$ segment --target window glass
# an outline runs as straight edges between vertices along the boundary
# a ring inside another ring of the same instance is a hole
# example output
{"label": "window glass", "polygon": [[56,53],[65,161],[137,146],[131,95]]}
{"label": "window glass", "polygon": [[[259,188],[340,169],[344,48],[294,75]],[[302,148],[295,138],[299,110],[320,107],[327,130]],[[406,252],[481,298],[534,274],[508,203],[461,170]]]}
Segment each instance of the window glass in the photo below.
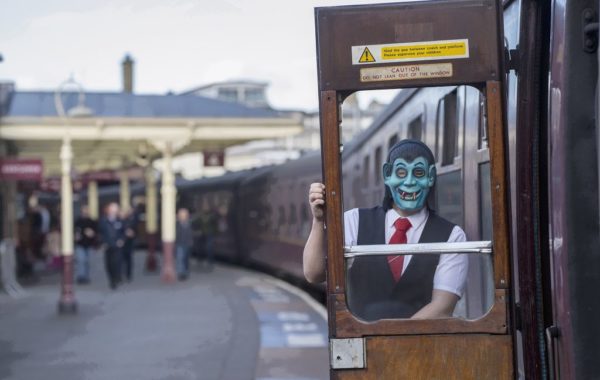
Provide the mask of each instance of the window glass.
{"label": "window glass", "polygon": [[463,187],[460,169],[452,172],[437,176],[436,193],[436,205],[438,214],[448,220],[458,225],[464,225],[463,220]]}
{"label": "window glass", "polygon": [[441,135],[443,136],[442,149],[442,166],[450,165],[454,163],[454,158],[457,154],[457,145],[458,135],[457,131],[458,127],[457,96],[457,91],[455,90],[444,97],[443,106],[443,122],[442,127],[443,129]]}
{"label": "window glass", "polygon": [[479,121],[479,148],[482,149],[487,148],[488,144],[487,127],[487,111],[485,105],[485,101],[484,97],[480,93],[480,111],[479,116],[480,114]]}
{"label": "window glass", "polygon": [[[484,315],[486,311],[490,309],[493,304],[495,287],[493,280],[493,264],[490,256],[480,256],[471,259],[471,265],[478,265],[480,274],[480,282],[475,285],[481,290],[480,302],[472,302],[472,307],[470,307],[470,317],[475,318]],[[480,205],[479,209],[480,213],[479,217],[480,221],[480,240],[492,240],[493,236],[492,219],[491,190],[490,162],[479,164],[479,180]]]}
{"label": "window glass", "polygon": [[398,141],[398,134],[395,134],[391,136],[388,142],[388,152],[394,144]]}
{"label": "window glass", "polygon": [[300,212],[301,216],[301,228],[300,232],[301,238],[305,239],[308,237],[311,227],[311,220],[309,214],[310,207],[308,203],[304,202],[302,205]]}
{"label": "window glass", "polygon": [[407,137],[411,139],[421,140],[422,138],[422,116],[419,116],[413,120],[409,123],[407,133]]}
{"label": "window glass", "polygon": [[[492,265],[480,264],[482,254],[457,254],[453,250],[441,255],[415,253],[399,259],[390,244],[408,244],[462,242],[466,239],[478,240],[479,212],[465,213],[465,194],[473,197],[473,203],[478,201],[478,192],[488,192],[485,197],[490,198],[488,182],[480,182],[477,168],[482,155],[471,154],[478,151],[477,125],[471,127],[474,133],[471,139],[461,139],[465,129],[460,127],[458,106],[468,100],[475,104],[480,100],[478,91],[456,91],[456,87],[437,87],[403,91],[385,108],[386,118],[375,117],[365,133],[356,135],[351,143],[345,144],[342,163],[344,245],[359,250],[368,250],[360,246],[380,245],[392,250],[390,255],[368,255],[345,258],[346,298],[349,311],[357,318],[368,321],[393,318],[410,318],[418,315],[432,299],[434,289],[449,292],[454,303],[450,307],[452,312],[433,314],[425,318],[479,318],[494,299],[488,296],[489,283],[493,285]],[[391,240],[398,230],[395,225],[401,200],[408,201],[417,197],[420,191],[429,192],[415,212],[402,214],[412,223],[405,233],[404,240]],[[386,162],[391,147],[405,137],[420,140],[425,146],[411,147],[403,151],[404,159],[398,161],[391,171],[397,179],[384,178],[384,164],[390,165],[397,161]],[[402,187],[400,178],[423,178],[433,172],[437,173],[434,188],[425,189],[426,185],[420,184],[417,191]],[[429,158],[429,149],[435,158],[435,148],[439,141],[439,164]],[[465,156],[458,159],[459,141],[464,141]],[[342,119],[341,128],[351,129],[352,123],[344,123]],[[492,213],[488,205],[482,205],[486,213]],[[468,115],[476,123],[479,115]],[[397,263],[402,263],[396,279]],[[481,177],[489,176],[489,171],[481,173]],[[425,124],[428,119],[432,124],[430,128]],[[382,195],[388,189],[387,198]],[[421,166],[413,166],[422,161]]]}
{"label": "window glass", "polygon": [[230,101],[238,101],[238,94],[237,89],[220,88],[219,90],[218,88],[218,98],[223,100]]}
{"label": "window glass", "polygon": [[254,102],[263,101],[264,99],[264,94],[263,90],[259,89],[246,89],[245,92],[245,97],[246,101],[250,102]]}
{"label": "window glass", "polygon": [[290,221],[289,221],[291,225],[295,225],[297,223],[297,219],[296,206],[293,202],[290,206]]}
{"label": "window glass", "polygon": [[363,179],[363,183],[368,187],[369,179],[370,181],[369,174],[370,158],[368,155],[364,157],[363,168],[363,176],[362,174]]}
{"label": "window glass", "polygon": [[492,240],[492,223],[491,186],[490,167],[490,163],[488,162],[479,165],[480,189],[480,222],[481,240]]}
{"label": "window glass", "polygon": [[373,172],[374,174],[374,181],[376,185],[379,185],[381,181],[381,177],[382,159],[382,146],[378,146],[375,151],[374,168]]}
{"label": "window glass", "polygon": [[284,225],[286,221],[285,214],[285,209],[283,205],[280,205],[278,208],[279,217],[278,220],[278,227],[282,226]]}

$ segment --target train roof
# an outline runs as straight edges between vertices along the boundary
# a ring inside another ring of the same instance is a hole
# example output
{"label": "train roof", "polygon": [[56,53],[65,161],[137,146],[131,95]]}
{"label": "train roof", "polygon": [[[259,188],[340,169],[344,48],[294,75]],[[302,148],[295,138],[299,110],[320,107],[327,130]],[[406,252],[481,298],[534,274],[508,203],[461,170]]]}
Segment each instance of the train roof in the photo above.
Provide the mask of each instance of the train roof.
{"label": "train roof", "polygon": [[269,165],[271,166],[267,166],[256,168],[251,172],[248,172],[246,176],[244,177],[242,181],[242,185],[244,185],[252,181],[259,180],[265,176],[270,174],[276,166],[274,165]]}
{"label": "train roof", "polygon": [[305,174],[306,172],[310,172],[314,171],[314,167],[316,166],[320,167],[321,163],[321,154],[320,150],[316,150],[308,152],[301,157],[297,159],[288,161],[282,164],[278,165],[272,167],[272,171],[277,174],[281,176],[296,176]]}
{"label": "train roof", "polygon": [[228,172],[220,176],[212,177],[208,177],[191,180],[189,180],[182,178],[178,178],[176,181],[176,186],[178,189],[185,190],[190,188],[205,187],[225,186],[234,185],[247,175],[255,169],[251,169],[249,170],[238,171],[232,172]]}
{"label": "train roof", "polygon": [[343,158],[347,157],[356,151],[372,138],[375,133],[382,128],[385,124],[397,111],[402,106],[411,99],[411,97],[420,89],[402,89],[399,93],[392,101],[377,117],[368,128],[344,145]]}

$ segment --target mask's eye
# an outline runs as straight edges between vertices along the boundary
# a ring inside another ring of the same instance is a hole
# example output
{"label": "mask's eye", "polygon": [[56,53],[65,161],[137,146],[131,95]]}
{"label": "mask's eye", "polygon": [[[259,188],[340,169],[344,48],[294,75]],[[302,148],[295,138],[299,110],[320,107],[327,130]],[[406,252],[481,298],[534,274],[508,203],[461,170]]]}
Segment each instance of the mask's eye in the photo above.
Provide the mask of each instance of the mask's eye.
{"label": "mask's eye", "polygon": [[422,168],[415,168],[413,171],[414,176],[418,178],[420,178],[424,177],[426,173],[424,169]]}
{"label": "mask's eye", "polygon": [[399,168],[396,170],[396,174],[399,178],[403,178],[407,176],[407,170],[403,168]]}

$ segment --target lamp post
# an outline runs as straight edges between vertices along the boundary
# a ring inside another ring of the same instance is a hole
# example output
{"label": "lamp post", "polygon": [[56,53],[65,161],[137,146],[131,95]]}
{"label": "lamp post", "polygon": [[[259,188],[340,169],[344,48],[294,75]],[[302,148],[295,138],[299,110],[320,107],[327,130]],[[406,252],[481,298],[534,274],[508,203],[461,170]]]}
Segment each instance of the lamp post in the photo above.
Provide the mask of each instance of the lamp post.
{"label": "lamp post", "polygon": [[[77,312],[77,303],[75,297],[73,285],[73,248],[74,244],[73,237],[73,198],[71,174],[72,168],[73,153],[69,128],[69,117],[87,117],[92,115],[92,111],[84,105],[85,99],[85,95],[82,87],[71,78],[61,84],[55,93],[55,105],[57,113],[63,120],[67,128],[67,132],[63,138],[60,154],[61,166],[61,236],[63,264],[62,271],[61,292],[58,304],[58,310],[60,314],[73,314]],[[62,98],[63,91],[68,85],[76,88],[78,92],[78,104],[74,107],[65,112],[64,104]]]}

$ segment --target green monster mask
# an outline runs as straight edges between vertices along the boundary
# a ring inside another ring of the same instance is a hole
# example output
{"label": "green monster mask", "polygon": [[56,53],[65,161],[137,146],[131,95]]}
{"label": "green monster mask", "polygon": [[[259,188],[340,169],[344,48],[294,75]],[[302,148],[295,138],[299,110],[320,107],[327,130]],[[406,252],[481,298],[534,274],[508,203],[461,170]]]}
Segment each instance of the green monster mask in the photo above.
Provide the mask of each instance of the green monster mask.
{"label": "green monster mask", "polygon": [[430,165],[428,160],[422,156],[418,156],[411,161],[407,161],[403,158],[396,158],[393,163],[387,162],[383,165],[383,171],[384,183],[388,188],[397,207],[405,211],[417,211],[423,208],[426,202],[430,189],[434,186],[436,178],[436,169],[434,164]]}

